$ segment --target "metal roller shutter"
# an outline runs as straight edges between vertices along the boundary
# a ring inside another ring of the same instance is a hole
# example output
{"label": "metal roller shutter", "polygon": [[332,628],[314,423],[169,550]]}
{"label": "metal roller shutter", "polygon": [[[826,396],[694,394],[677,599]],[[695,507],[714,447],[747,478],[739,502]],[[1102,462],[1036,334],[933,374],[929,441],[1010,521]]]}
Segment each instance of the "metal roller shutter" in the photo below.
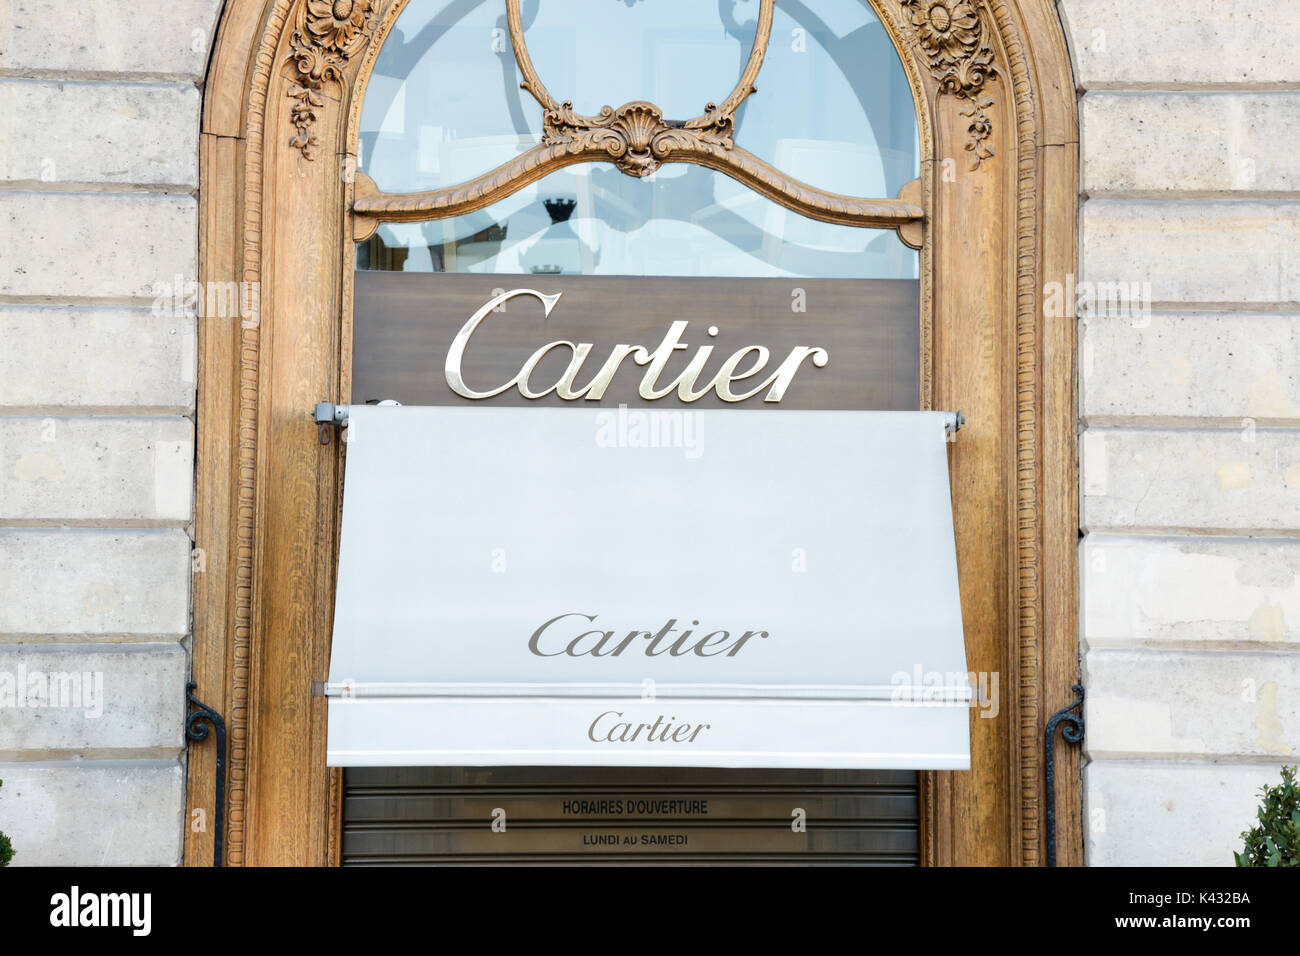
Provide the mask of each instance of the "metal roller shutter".
{"label": "metal roller shutter", "polygon": [[[344,772],[342,863],[346,866],[380,865],[668,863],[917,865],[919,854],[918,774],[913,771],[738,770],[693,768],[525,767],[483,768],[416,767],[396,768],[353,767]],[[804,830],[794,829],[801,809]]]}

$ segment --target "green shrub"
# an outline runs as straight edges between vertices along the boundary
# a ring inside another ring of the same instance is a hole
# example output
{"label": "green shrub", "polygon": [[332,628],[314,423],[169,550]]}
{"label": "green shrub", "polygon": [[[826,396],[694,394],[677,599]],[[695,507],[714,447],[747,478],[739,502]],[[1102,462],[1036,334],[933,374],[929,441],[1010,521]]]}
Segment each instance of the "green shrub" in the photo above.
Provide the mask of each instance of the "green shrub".
{"label": "green shrub", "polygon": [[1237,867],[1263,867],[1300,866],[1300,789],[1296,782],[1297,768],[1283,766],[1281,785],[1273,787],[1266,785],[1260,790],[1263,801],[1258,811],[1259,825],[1241,834],[1245,841],[1244,852],[1234,854]]}
{"label": "green shrub", "polygon": [[[0,867],[4,867],[9,864],[14,855],[14,851],[10,839],[0,830]],[[0,788],[4,782],[0,779]]]}

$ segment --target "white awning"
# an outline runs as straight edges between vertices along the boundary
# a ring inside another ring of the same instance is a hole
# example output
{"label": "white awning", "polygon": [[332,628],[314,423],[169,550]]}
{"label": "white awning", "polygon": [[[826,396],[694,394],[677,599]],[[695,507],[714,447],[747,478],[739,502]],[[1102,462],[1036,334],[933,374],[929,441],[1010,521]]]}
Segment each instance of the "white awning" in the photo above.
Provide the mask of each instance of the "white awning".
{"label": "white awning", "polygon": [[944,412],[352,406],[348,419],[344,505],[329,682],[329,765],[576,765],[968,769],[970,706],[956,568]]}

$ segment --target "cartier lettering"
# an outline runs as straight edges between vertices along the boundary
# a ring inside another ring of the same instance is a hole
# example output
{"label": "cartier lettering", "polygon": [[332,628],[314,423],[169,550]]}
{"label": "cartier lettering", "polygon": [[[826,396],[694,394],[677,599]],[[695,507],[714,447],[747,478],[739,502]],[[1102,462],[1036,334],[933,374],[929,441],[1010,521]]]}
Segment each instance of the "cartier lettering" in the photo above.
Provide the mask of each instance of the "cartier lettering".
{"label": "cartier lettering", "polygon": [[[765,392],[763,402],[779,403],[806,360],[819,369],[828,365],[829,353],[822,347],[797,346],[761,380],[754,379],[768,369],[771,352],[762,345],[748,345],[727,357],[713,375],[704,373],[714,346],[700,345],[684,370],[668,382],[660,382],[674,353],[691,348],[682,339],[690,323],[685,320],[673,321],[660,343],[651,350],[641,345],[617,344],[584,385],[577,382],[595,345],[559,339],[540,346],[522,365],[518,372],[506,382],[472,387],[465,381],[461,366],[470,340],[478,326],[498,307],[516,296],[532,296],[543,304],[544,318],[550,315],[562,293],[549,295],[530,289],[514,289],[495,296],[473,314],[455,336],[446,358],[445,372],[447,384],[456,394],[469,399],[489,399],[515,387],[524,398],[539,399],[554,393],[562,400],[600,401],[628,359],[636,366],[646,367],[637,392],[644,400],[657,400],[675,392],[681,401],[691,403],[714,391],[725,402],[740,402]],[[534,372],[549,353],[556,350],[566,351],[571,358],[563,374],[554,383],[533,382]],[[708,336],[717,336],[717,326],[708,327]]]}
{"label": "cartier lettering", "polygon": [[699,631],[699,620],[692,620],[689,628],[679,629],[677,619],[672,617],[656,631],[633,629],[625,632],[614,629],[588,629],[574,634],[582,625],[573,619],[595,624],[597,615],[568,612],[552,618],[536,629],[528,643],[531,653],[543,657],[571,656],[617,657],[625,653],[636,655],[639,651],[652,658],[666,654],[675,658],[691,654],[699,657],[736,656],[750,641],[766,639],[770,634],[764,630],[746,630],[738,636],[727,630]]}
{"label": "cartier lettering", "polygon": [[640,741],[653,742],[692,743],[701,732],[709,729],[711,725],[707,723],[692,724],[687,722],[676,723],[676,716],[657,715],[651,724],[624,719],[623,711],[608,710],[597,715],[588,728],[588,738],[594,742],[633,742]]}

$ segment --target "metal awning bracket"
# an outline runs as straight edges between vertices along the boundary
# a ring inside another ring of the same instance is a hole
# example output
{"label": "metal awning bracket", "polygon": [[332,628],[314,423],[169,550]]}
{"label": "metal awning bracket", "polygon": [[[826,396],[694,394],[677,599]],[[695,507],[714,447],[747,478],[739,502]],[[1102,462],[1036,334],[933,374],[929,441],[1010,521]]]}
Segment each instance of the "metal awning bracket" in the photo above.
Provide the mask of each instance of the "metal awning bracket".
{"label": "metal awning bracket", "polygon": [[324,399],[316,405],[314,411],[314,420],[319,425],[326,425],[345,426],[348,420],[349,406],[343,405],[336,405]]}
{"label": "metal awning bracket", "polygon": [[954,441],[957,433],[965,423],[963,412],[959,411],[945,413],[944,429],[948,436],[948,441]]}

